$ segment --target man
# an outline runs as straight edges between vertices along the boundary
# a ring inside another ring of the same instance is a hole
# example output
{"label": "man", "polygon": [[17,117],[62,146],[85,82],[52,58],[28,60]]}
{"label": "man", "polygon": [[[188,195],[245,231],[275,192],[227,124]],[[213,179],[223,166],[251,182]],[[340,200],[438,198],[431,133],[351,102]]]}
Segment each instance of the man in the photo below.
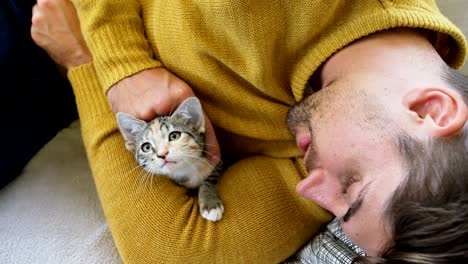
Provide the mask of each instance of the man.
{"label": "man", "polygon": [[[420,242],[405,245],[411,238],[403,228],[421,223],[417,221],[405,222],[408,214],[407,208],[433,208],[419,202],[428,198],[431,203],[447,179],[455,189],[447,197],[459,203],[446,200],[455,208],[463,207],[466,193],[462,188],[466,185],[464,161],[459,159],[466,157],[465,144],[453,160],[460,172],[449,174],[436,172],[425,156],[419,159],[411,147],[415,145],[426,151],[426,142],[439,142],[443,146],[460,145],[467,117],[466,101],[454,83],[443,78],[445,72],[450,72],[434,47],[452,64],[459,66],[466,51],[463,36],[427,4],[427,13],[418,14],[410,4],[381,6],[382,3],[352,6],[359,9],[379,11],[382,17],[367,13],[378,24],[367,24],[357,16],[351,16],[374,34],[364,38],[366,30],[351,29],[339,39],[325,34],[318,48],[305,49],[305,54],[292,54],[293,60],[285,52],[273,57],[297,66],[292,78],[293,88],[289,91],[280,85],[289,73],[267,71],[277,69],[254,55],[264,51],[248,44],[244,52],[254,54],[245,62],[236,45],[213,45],[211,50],[187,55],[186,61],[180,61],[181,49],[162,61],[195,87],[195,94],[203,99],[205,110],[221,133],[221,147],[243,154],[243,158],[229,167],[221,180],[220,191],[226,205],[226,217],[218,223],[207,223],[198,217],[194,200],[181,189],[160,178],[149,192],[139,193],[129,187],[138,173],[128,173],[135,166],[130,153],[125,152],[113,115],[105,97],[99,90],[110,85],[108,77],[119,73],[111,64],[107,76],[99,76],[107,42],[99,43],[92,40],[99,32],[88,32],[94,63],[82,64],[92,61],[80,35],[67,24],[76,25],[70,11],[65,16],[55,15],[60,10],[72,9],[68,1],[39,1],[33,18],[32,37],[62,64],[67,66],[77,99],[85,143],[101,200],[122,258],[128,262],[262,262],[269,263],[283,261],[314,235],[321,223],[328,221],[329,217],[312,203],[297,199],[292,190],[300,179],[297,191],[337,216],[347,236],[369,255],[414,263],[414,256],[427,258],[427,263],[450,260],[463,262],[466,255],[463,221],[437,226],[438,233],[460,230],[459,236],[416,248]],[[286,114],[282,105],[292,101],[293,96],[302,100],[288,112],[288,127],[296,136],[297,144],[304,154],[308,177],[303,179],[300,162],[289,147],[288,138],[272,116]],[[412,14],[416,17],[409,27],[418,28],[434,26],[433,31],[402,29],[384,31],[385,27],[403,27]],[[197,55],[208,71],[195,68],[187,72],[183,64],[190,64],[189,57]],[[83,23],[87,27],[107,27],[105,21],[87,18]],[[158,57],[165,57],[168,46],[161,42],[153,42]],[[175,76],[166,75],[155,84],[169,87]],[[406,190],[424,182],[428,188],[413,195]],[[268,29],[282,29],[285,24],[261,24],[261,17],[254,20]],[[219,31],[214,27],[207,27],[197,37],[203,38]],[[453,254],[435,254],[441,244],[445,250],[454,249]],[[204,11],[231,11],[208,6],[197,6]],[[243,107],[252,110],[251,117],[264,123],[250,122]],[[300,87],[309,80],[315,94]],[[97,9],[115,16],[117,9]],[[205,25],[202,20],[192,20],[196,28]],[[214,89],[213,82],[217,77],[227,82],[215,83],[220,89]],[[224,144],[227,139],[234,140],[240,147]],[[57,54],[72,54],[65,51],[75,51],[75,59]],[[452,210],[455,217],[466,219],[460,211]],[[289,48],[259,42],[268,44],[264,49]],[[93,7],[89,2],[81,6],[82,10]],[[421,171],[418,160],[429,169]],[[184,46],[186,39],[177,44],[190,50],[190,46]],[[55,43],[73,43],[56,48]],[[405,13],[403,7],[410,7],[411,13]],[[318,258],[319,264],[331,260]],[[146,32],[151,41],[154,32]],[[232,106],[238,106],[237,113],[232,112]],[[433,33],[444,30],[451,34]],[[355,255],[343,261],[353,261]],[[173,65],[177,60],[182,66]]]}
{"label": "man", "polygon": [[[298,193],[316,202],[337,216],[344,231],[352,241],[371,256],[385,256],[389,259],[412,263],[461,263],[466,260],[468,232],[466,221],[468,167],[466,165],[468,149],[467,140],[468,96],[467,78],[447,67],[427,40],[422,35],[409,31],[396,30],[371,36],[350,45],[326,62],[320,76],[319,90],[292,107],[288,116],[288,126],[296,136],[299,147],[305,155],[305,163],[310,175],[297,186]],[[453,232],[454,239],[446,239],[447,232]],[[361,58],[359,68],[355,63],[354,58]]]}

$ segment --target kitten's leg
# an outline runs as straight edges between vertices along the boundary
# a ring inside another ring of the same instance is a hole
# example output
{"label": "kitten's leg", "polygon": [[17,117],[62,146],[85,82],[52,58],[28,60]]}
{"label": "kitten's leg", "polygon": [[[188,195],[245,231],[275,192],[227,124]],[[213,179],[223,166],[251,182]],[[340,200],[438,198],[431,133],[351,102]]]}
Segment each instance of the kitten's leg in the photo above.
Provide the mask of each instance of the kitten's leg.
{"label": "kitten's leg", "polygon": [[203,183],[199,188],[198,197],[198,201],[202,217],[210,221],[217,221],[221,219],[224,211],[223,201],[220,198],[218,191],[218,178],[219,174],[216,171],[210,175]]}

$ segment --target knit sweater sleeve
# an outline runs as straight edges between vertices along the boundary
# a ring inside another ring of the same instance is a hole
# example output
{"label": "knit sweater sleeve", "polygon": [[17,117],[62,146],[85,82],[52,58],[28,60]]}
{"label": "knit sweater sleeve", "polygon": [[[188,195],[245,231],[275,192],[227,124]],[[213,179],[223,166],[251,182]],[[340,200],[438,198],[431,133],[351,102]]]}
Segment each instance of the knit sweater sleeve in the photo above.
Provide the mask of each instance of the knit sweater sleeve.
{"label": "knit sweater sleeve", "polygon": [[427,37],[444,61],[453,68],[460,68],[465,62],[468,48],[465,36],[451,21],[440,12],[434,0],[381,0],[377,1],[336,1],[351,10],[353,6],[357,7],[354,12],[344,9],[330,17],[339,19],[339,23],[335,23],[336,26],[325,29],[320,38],[307,50],[305,54],[297,64],[291,78],[292,90],[296,100],[300,100],[304,92],[304,88],[312,73],[326,60],[336,52],[350,43],[364,36],[377,32],[394,28],[412,28],[425,31]]}
{"label": "knit sweater sleeve", "polygon": [[93,57],[96,72],[104,92],[117,82],[140,71],[147,69],[161,66],[161,63],[153,58],[152,50],[145,36],[143,22],[141,16],[141,7],[139,1],[135,0],[73,0],[75,6],[78,11],[81,23],[82,30]]}
{"label": "knit sweater sleeve", "polygon": [[138,167],[132,154],[126,150],[113,113],[100,87],[92,64],[86,64],[71,70],[68,75],[74,91],[80,119],[83,140],[99,197],[117,248],[124,263],[279,263],[291,255],[311,238],[324,223],[331,220],[330,214],[309,201],[298,196],[295,191],[295,186],[302,178],[305,172],[300,159],[283,159],[264,156],[257,156],[244,159],[230,166],[221,176],[219,190],[225,206],[223,219],[215,223],[207,221],[200,216],[196,196],[162,176],[150,178]]}

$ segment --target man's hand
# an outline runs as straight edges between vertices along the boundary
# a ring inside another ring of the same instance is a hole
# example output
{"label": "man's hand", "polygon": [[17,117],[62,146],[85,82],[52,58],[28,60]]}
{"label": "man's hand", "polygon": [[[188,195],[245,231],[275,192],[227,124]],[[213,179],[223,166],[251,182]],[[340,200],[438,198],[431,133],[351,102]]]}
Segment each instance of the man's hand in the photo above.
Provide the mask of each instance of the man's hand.
{"label": "man's hand", "polygon": [[[114,113],[125,112],[137,118],[148,121],[160,115],[168,115],[172,113],[182,101],[191,96],[195,96],[190,86],[164,68],[154,68],[137,73],[122,80],[110,88],[106,95]],[[218,143],[211,122],[205,113],[205,145],[206,156],[212,164],[217,164],[220,159],[220,152]]]}
{"label": "man's hand", "polygon": [[[141,119],[149,121],[159,115],[168,115],[186,98],[194,95],[192,89],[182,80],[163,68],[157,68],[140,72],[122,80],[109,89],[107,96],[114,112],[124,112]],[[55,62],[69,70],[82,64],[92,62],[91,54],[83,38],[76,10],[70,0],[38,0],[33,9],[31,35],[36,44],[43,48]],[[211,123],[205,114],[205,131],[206,156],[214,165],[220,161],[220,152],[218,143]]]}
{"label": "man's hand", "polygon": [[72,68],[92,61],[91,53],[86,45],[81,32],[78,16],[74,7],[70,0],[38,0],[32,11],[32,16],[31,37],[40,47],[44,49],[55,62],[69,70]]}
{"label": "man's hand", "polygon": [[166,115],[173,111],[177,105],[189,97],[194,96],[192,89],[183,81],[164,68],[155,68],[142,71],[122,80],[110,88],[107,93],[107,97],[112,108],[115,113],[120,112],[124,112],[144,120],[150,120],[159,115]]}

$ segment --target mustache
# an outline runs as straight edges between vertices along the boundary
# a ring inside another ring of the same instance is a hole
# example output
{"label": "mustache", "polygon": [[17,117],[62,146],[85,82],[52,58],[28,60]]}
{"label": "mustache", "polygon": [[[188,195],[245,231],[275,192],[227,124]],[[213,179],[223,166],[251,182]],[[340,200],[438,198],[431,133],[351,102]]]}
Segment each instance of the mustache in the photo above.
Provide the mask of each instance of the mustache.
{"label": "mustache", "polygon": [[317,104],[313,101],[311,96],[309,96],[291,106],[288,110],[286,123],[289,130],[294,136],[299,129],[307,129],[310,135],[311,139],[310,145],[308,146],[308,150],[304,157],[304,164],[307,170],[310,171],[315,168],[318,160],[318,156],[316,143],[314,139],[312,111],[317,109]]}
{"label": "mustache", "polygon": [[305,103],[305,100],[301,100],[293,105],[288,109],[286,123],[287,127],[292,134],[295,134],[295,130],[300,126],[303,126],[309,122],[311,118],[311,116],[308,110],[307,103]]}

